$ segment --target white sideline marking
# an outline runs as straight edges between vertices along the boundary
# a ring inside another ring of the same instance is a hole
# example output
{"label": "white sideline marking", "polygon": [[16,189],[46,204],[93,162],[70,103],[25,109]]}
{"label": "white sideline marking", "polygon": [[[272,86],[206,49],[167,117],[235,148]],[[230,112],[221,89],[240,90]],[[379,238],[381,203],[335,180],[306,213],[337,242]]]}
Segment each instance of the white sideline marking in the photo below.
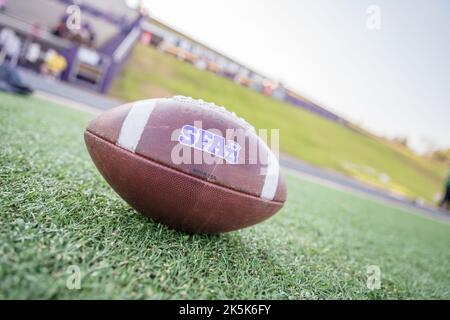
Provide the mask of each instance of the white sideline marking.
{"label": "white sideline marking", "polygon": [[150,99],[136,102],[131,108],[129,112],[122,125],[117,143],[120,146],[130,151],[134,152],[140,140],[145,127],[155,106],[157,99]]}
{"label": "white sideline marking", "polygon": [[450,225],[450,220],[423,211],[419,208],[414,208],[404,204],[385,198],[380,197],[376,195],[372,195],[360,190],[355,189],[321,178],[293,169],[287,167],[283,167],[283,172],[297,178],[311,182],[322,186],[331,189],[345,193],[356,197],[361,198],[368,200],[391,207],[396,208],[416,216],[431,220],[445,223]]}
{"label": "white sideline marking", "polygon": [[89,106],[85,104],[81,103],[65,98],[61,97],[48,93],[42,91],[36,90],[32,95],[38,99],[47,101],[58,104],[62,106],[81,111],[96,115],[97,115],[103,112],[99,109],[94,107]]}
{"label": "white sideline marking", "polygon": [[267,146],[268,152],[268,163],[267,170],[265,178],[264,184],[261,193],[260,197],[268,200],[273,200],[275,196],[278,187],[279,175],[279,164],[278,160],[270,149]]}

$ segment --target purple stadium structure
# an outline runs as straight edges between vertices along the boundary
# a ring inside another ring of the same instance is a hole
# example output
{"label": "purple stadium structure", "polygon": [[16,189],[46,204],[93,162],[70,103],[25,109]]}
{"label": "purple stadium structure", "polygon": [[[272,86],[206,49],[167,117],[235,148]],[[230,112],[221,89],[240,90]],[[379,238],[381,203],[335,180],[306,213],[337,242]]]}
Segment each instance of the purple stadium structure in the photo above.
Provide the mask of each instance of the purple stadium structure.
{"label": "purple stadium structure", "polygon": [[[22,47],[21,54],[17,62],[21,66],[37,70],[45,59],[45,55],[50,49],[55,50],[65,57],[68,66],[61,75],[61,79],[104,93],[108,91],[115,77],[126,60],[140,36],[141,31],[140,24],[143,17],[139,12],[126,6],[123,0],[104,1],[100,0],[79,1],[67,0],[39,0],[35,1],[19,0],[6,2],[5,10],[0,14],[0,28],[13,30],[20,42]],[[57,29],[59,25],[63,26],[70,15],[68,8],[72,5],[77,5],[81,13],[82,28],[91,35],[89,42],[80,40],[68,39],[58,34]],[[39,48],[39,55],[32,61],[26,57],[30,47]]]}

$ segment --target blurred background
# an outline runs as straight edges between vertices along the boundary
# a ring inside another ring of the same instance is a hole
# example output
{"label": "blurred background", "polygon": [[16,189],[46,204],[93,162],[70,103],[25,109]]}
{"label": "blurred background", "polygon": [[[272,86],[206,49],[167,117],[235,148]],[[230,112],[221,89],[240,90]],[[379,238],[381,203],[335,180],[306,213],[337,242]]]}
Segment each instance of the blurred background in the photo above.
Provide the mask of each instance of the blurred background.
{"label": "blurred background", "polygon": [[208,1],[38,0],[0,0],[0,90],[23,94],[34,93],[49,98],[68,100],[101,110],[113,107],[127,101],[180,94],[211,101],[226,106],[259,128],[280,128],[281,164],[303,174],[396,202],[421,208],[431,214],[443,213],[436,208],[444,194],[450,165],[450,109],[448,105],[450,90],[450,35],[449,4],[444,1],[338,1]]}

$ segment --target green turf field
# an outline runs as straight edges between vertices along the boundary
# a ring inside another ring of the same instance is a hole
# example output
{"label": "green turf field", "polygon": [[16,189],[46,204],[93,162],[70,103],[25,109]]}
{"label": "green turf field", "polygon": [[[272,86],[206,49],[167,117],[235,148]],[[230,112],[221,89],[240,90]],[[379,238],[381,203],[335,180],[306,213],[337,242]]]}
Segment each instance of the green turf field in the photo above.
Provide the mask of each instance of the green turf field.
{"label": "green turf field", "polygon": [[[287,176],[288,202],[279,214],[258,226],[219,236],[188,235],[168,229],[141,216],[123,202],[105,183],[89,158],[83,142],[83,130],[91,115],[31,98],[22,98],[0,94],[0,298],[228,298],[311,299],[450,298],[450,226],[385,205]],[[380,266],[382,274],[381,290],[370,291],[366,286],[368,265]],[[68,267],[79,266],[82,276],[80,290],[67,290]]]}
{"label": "green turf field", "polygon": [[[221,104],[243,117],[258,128],[280,128],[281,151],[315,165],[347,174],[370,184],[411,197],[421,197],[434,203],[434,195],[442,190],[448,167],[444,166],[416,156],[404,149],[342,127],[303,110],[297,109],[285,104],[265,97],[206,71],[199,71],[193,66],[161,53],[149,47],[138,45],[111,93],[129,102],[143,98],[168,96],[179,94],[187,95]],[[379,178],[388,175],[388,181]]]}

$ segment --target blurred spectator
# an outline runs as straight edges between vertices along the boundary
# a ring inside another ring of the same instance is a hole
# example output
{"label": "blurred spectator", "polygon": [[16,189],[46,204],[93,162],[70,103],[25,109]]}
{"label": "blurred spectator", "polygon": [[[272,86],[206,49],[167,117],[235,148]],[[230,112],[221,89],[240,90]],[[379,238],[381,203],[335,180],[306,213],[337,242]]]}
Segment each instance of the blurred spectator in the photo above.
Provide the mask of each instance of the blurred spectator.
{"label": "blurred spectator", "polygon": [[12,66],[16,65],[20,54],[21,48],[21,41],[14,31],[8,28],[3,28],[0,33],[0,43],[1,47],[0,56],[0,64],[7,60]]}
{"label": "blurred spectator", "polygon": [[41,71],[43,74],[50,75],[56,78],[58,78],[61,74],[67,67],[67,62],[65,58],[56,51],[52,49],[50,49],[46,54],[44,61],[44,62],[41,67]]}
{"label": "blurred spectator", "polygon": [[7,0],[0,0],[0,12],[4,12],[6,9],[6,4]]}
{"label": "blurred spectator", "polygon": [[439,205],[442,208],[449,209],[450,201],[450,171],[447,178],[447,179],[444,196]]}
{"label": "blurred spectator", "polygon": [[24,57],[26,62],[29,62],[33,64],[38,62],[39,58],[40,58],[41,46],[39,43],[32,42],[27,45],[27,49],[25,52]]}
{"label": "blurred spectator", "polygon": [[53,34],[58,37],[65,38],[69,34],[69,30],[68,30],[66,25],[67,15],[64,15],[59,21],[55,27],[52,31],[52,35]]}
{"label": "blurred spectator", "polygon": [[33,67],[37,67],[37,64],[40,58],[41,50],[41,46],[39,43],[38,39],[41,32],[41,26],[36,23],[31,25],[30,32],[27,33],[22,48],[19,61],[23,64],[25,64],[28,68],[30,63]]}
{"label": "blurred spectator", "polygon": [[18,94],[25,95],[30,95],[33,91],[21,78],[19,74],[18,70],[10,65],[4,64],[0,64],[0,91]]}
{"label": "blurred spectator", "polygon": [[96,38],[96,34],[90,24],[86,22],[82,24],[81,28],[75,30],[68,30],[66,22],[69,16],[64,15],[59,21],[53,30],[52,29],[52,34],[58,37],[62,38],[91,47],[93,46]]}
{"label": "blurred spectator", "polygon": [[80,31],[82,35],[84,42],[84,43],[90,47],[94,44],[96,37],[95,33],[93,29],[89,23],[85,22],[85,24],[84,22]]}

